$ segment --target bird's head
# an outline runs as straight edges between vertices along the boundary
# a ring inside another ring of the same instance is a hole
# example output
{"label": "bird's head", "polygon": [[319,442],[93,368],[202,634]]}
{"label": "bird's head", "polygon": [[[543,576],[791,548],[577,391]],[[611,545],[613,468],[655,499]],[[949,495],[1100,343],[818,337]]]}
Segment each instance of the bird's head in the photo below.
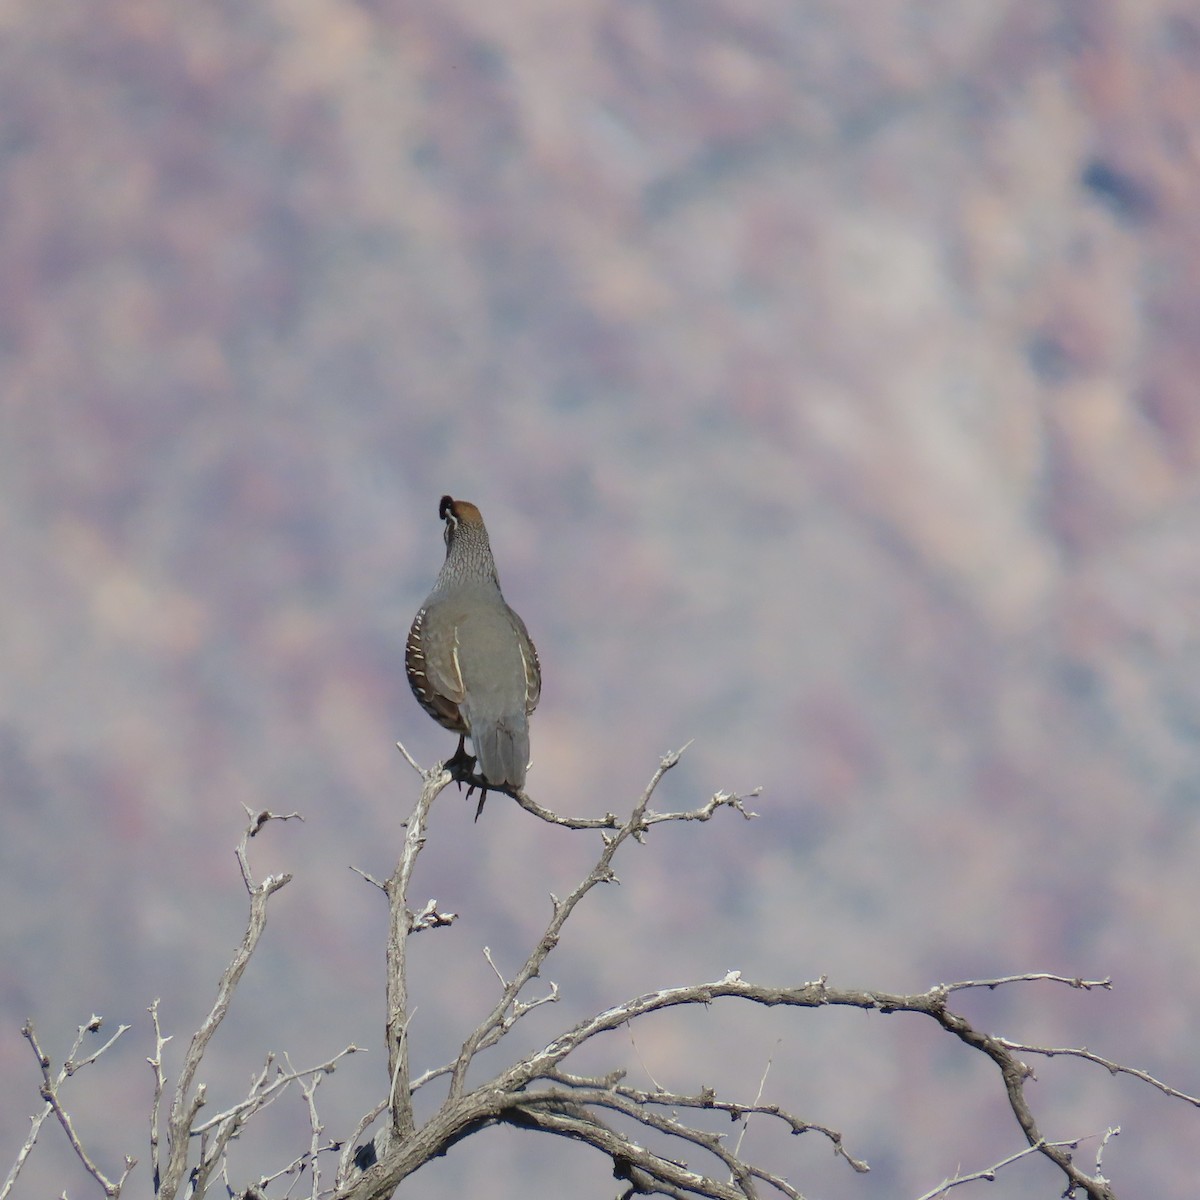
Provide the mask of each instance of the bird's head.
{"label": "bird's head", "polygon": [[448,546],[461,526],[482,531],[484,527],[482,516],[478,508],[470,502],[454,499],[448,495],[443,495],[439,505],[439,515],[444,522],[444,539]]}

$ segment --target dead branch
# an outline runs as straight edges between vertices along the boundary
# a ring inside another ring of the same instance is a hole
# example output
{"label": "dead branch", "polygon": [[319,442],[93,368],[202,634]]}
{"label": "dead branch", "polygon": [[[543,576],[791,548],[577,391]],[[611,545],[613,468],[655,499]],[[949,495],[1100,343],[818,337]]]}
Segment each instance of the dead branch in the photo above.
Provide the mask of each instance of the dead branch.
{"label": "dead branch", "polygon": [[1112,1075],[1124,1074],[1143,1081],[1171,1098],[1180,1100],[1194,1107],[1200,1107],[1200,1098],[1174,1088],[1143,1070],[1121,1064],[1089,1051],[1086,1047],[1041,1047],[1014,1042],[1003,1038],[995,1039],[1013,1053],[1035,1054],[1049,1058],[1060,1056],[1075,1057],[1103,1067]]}
{"label": "dead branch", "polygon": [[[268,812],[254,813],[246,809],[248,824],[236,851],[237,860],[251,903],[247,927],[242,942],[220,978],[214,1005],[190,1041],[179,1076],[167,1120],[168,1158],[160,1180],[159,1193],[163,1200],[174,1200],[188,1176],[189,1142],[198,1112],[206,1101],[203,1084],[192,1094],[196,1074],[210,1041],[226,1015],[235,989],[265,929],[269,899],[290,881],[292,876],[286,873],[255,883],[248,863],[247,844],[250,837],[255,836],[266,822],[276,818]],[[192,1194],[203,1194],[203,1183],[219,1159],[202,1163]]]}
{"label": "dead branch", "polygon": [[[393,874],[383,886],[389,901],[389,923],[387,947],[387,1014],[386,1029],[390,1086],[389,1092],[393,1131],[402,1140],[413,1132],[413,1123],[407,1030],[409,1019],[407,1004],[407,938],[414,929],[416,919],[407,906],[407,893],[413,869],[424,845],[429,811],[438,794],[451,782],[451,774],[440,766],[422,775],[423,783],[421,794],[408,820],[401,855]],[[412,764],[412,759],[398,742],[399,747]]]}
{"label": "dead branch", "polygon": [[[265,1200],[268,1185],[288,1177],[290,1194],[308,1170],[310,1200],[387,1200],[408,1175],[488,1125],[504,1125],[576,1140],[606,1155],[624,1188],[622,1199],[654,1194],[681,1200],[755,1200],[767,1193],[804,1200],[794,1183],[753,1163],[741,1151],[747,1118],[762,1117],[794,1135],[817,1134],[857,1173],[869,1166],[845,1147],[841,1131],[764,1099],[766,1072],[752,1102],[726,1098],[712,1085],[693,1093],[631,1087],[621,1066],[602,1074],[578,1074],[570,1068],[577,1050],[654,1013],[727,1001],[755,1006],[806,1009],[848,1007],[884,1015],[906,1013],[929,1020],[994,1063],[1026,1145],[989,1167],[957,1174],[921,1198],[932,1200],[969,1183],[993,1179],[999,1170],[1034,1154],[1053,1162],[1065,1179],[1065,1194],[1116,1200],[1102,1169],[1103,1152],[1118,1128],[1102,1134],[1091,1173],[1074,1162],[1083,1138],[1049,1141],[1041,1133],[1025,1092],[1033,1073],[1021,1056],[1071,1056],[1151,1085],[1168,1096],[1200,1108],[1200,1099],[1082,1047],[1035,1047],[987,1033],[949,1006],[959,991],[1036,984],[1110,990],[1113,982],[1039,973],[938,984],[912,995],[832,987],[825,978],[788,987],[748,982],[735,970],[716,980],[648,992],[583,1018],[474,1087],[467,1080],[482,1051],[497,1046],[528,1012],[559,999],[557,983],[527,997],[581,901],[598,885],[615,881],[614,859],[624,844],[646,841],[651,829],[665,822],[706,822],[724,807],[751,818],[743,796],[721,791],[693,810],[655,811],[650,805],[663,778],[679,760],[679,752],[665,756],[626,818],[563,818],[518,793],[513,799],[539,818],[572,830],[600,829],[600,847],[591,869],[563,900],[551,895],[551,915],[525,961],[509,976],[485,949],[500,995],[451,1061],[411,1077],[407,942],[410,935],[448,925],[457,918],[431,899],[416,912],[407,902],[414,868],[425,843],[430,807],[452,778],[442,767],[426,773],[399,747],[422,777],[422,791],[407,822],[396,869],[384,883],[360,874],[388,896],[386,1031],[388,1052],[386,1096],[358,1121],[351,1139],[328,1141],[316,1102],[318,1086],[356,1046],[350,1045],[320,1065],[299,1069],[268,1054],[244,1097],[201,1123],[207,1090],[196,1080],[203,1058],[265,928],[268,902],[291,878],[287,873],[256,881],[248,864],[247,843],[271,820],[292,818],[252,812],[235,854],[251,904],[245,935],[220,978],[213,1006],[190,1041],[165,1118],[166,1154],[161,1153],[160,1124],[167,1088],[157,1000],[149,1008],[155,1038],[150,1136],[155,1192],[165,1199],[202,1197],[215,1177],[230,1194]],[[240,1188],[230,1180],[226,1149],[253,1117],[295,1084],[308,1111],[309,1144],[284,1167]],[[53,1073],[30,1022],[24,1031],[41,1069],[44,1109],[36,1118],[0,1195],[6,1200],[47,1116],[55,1115],[76,1156],[108,1196],[117,1197],[136,1161],[128,1157],[118,1180],[105,1175],[85,1148],[59,1095],[65,1079],[98,1059],[128,1027],[80,1059],[84,1037],[101,1026],[94,1016],[80,1031],[62,1070]],[[444,1101],[426,1121],[417,1124],[412,1093],[438,1079],[446,1080]],[[708,1109],[743,1125],[734,1142],[694,1124],[688,1114]],[[322,1191],[320,1156],[340,1152],[332,1192]],[[391,1119],[365,1146],[355,1144],[385,1111]]]}
{"label": "dead branch", "polygon": [[74,1123],[61,1101],[60,1091],[65,1082],[79,1070],[96,1062],[130,1027],[121,1024],[114,1034],[83,1059],[77,1058],[87,1035],[97,1033],[103,1025],[103,1019],[93,1014],[88,1021],[77,1027],[77,1035],[70,1052],[57,1073],[51,1073],[51,1060],[41,1048],[32,1020],[26,1022],[21,1032],[35,1054],[42,1076],[40,1094],[45,1104],[41,1112],[31,1118],[31,1128],[0,1191],[0,1200],[7,1200],[24,1165],[36,1142],[42,1126],[47,1117],[53,1114],[62,1128],[74,1153],[85,1169],[100,1185],[108,1197],[117,1197],[138,1160],[129,1156],[124,1158],[124,1170],[118,1179],[112,1180],[103,1172],[85,1148],[74,1127]]}
{"label": "dead branch", "polygon": [[562,901],[552,896],[552,916],[544,932],[523,966],[502,990],[501,996],[491,1012],[466,1040],[451,1073],[450,1097],[462,1095],[467,1070],[476,1054],[503,1036],[506,1020],[521,991],[539,972],[558,940],[562,928],[583,897],[599,884],[613,881],[615,877],[611,864],[618,849],[630,837],[638,838],[657,820],[706,820],[722,805],[740,808],[740,797],[727,793],[719,793],[701,808],[689,813],[657,814],[649,812],[649,803],[664,775],[678,763],[682,750],[665,756],[627,819],[612,835],[603,834],[603,848],[588,876]]}
{"label": "dead branch", "polygon": [[[755,1097],[753,1104],[724,1099],[711,1087],[695,1095],[634,1088],[624,1083],[620,1068],[602,1077],[574,1075],[566,1066],[571,1055],[590,1040],[672,1007],[704,1005],[727,999],[758,1005],[802,1008],[849,1007],[886,1014],[905,1012],[931,1019],[969,1047],[988,1056],[999,1070],[1010,1108],[1026,1140],[1026,1147],[988,1170],[993,1171],[1030,1153],[1045,1156],[1064,1174],[1068,1189],[1098,1200],[1113,1200],[1115,1194],[1098,1168],[1090,1175],[1074,1163],[1072,1153],[1079,1141],[1048,1141],[1039,1131],[1024,1090],[1032,1072],[1017,1054],[1041,1052],[980,1031],[948,1003],[958,991],[1033,983],[1056,983],[1076,988],[1111,988],[1111,980],[1087,980],[1041,973],[941,984],[914,995],[834,988],[824,979],[791,987],[753,984],[734,972],[719,980],[644,994],[582,1020],[478,1087],[468,1087],[468,1071],[481,1051],[497,1045],[526,1011],[559,996],[555,984],[548,995],[526,1001],[522,993],[541,973],[574,910],[593,887],[616,879],[613,864],[618,850],[630,840],[642,841],[654,825],[669,821],[707,821],[723,806],[752,817],[741,796],[720,791],[698,809],[657,812],[649,805],[663,777],[678,761],[679,753],[666,755],[626,820],[562,818],[519,794],[516,801],[542,819],[572,829],[600,828],[603,845],[590,871],[563,900],[551,895],[551,917],[524,963],[509,978],[491,961],[501,990],[494,1006],[466,1038],[456,1059],[409,1079],[403,943],[408,934],[428,926],[407,908],[404,893],[422,845],[429,807],[450,778],[445,772],[426,773],[421,797],[408,826],[400,863],[385,887],[392,910],[388,1012],[391,1136],[378,1137],[362,1173],[354,1174],[344,1153],[337,1196],[382,1200],[425,1161],[486,1125],[504,1123],[586,1142],[612,1159],[616,1175],[629,1184],[627,1193],[698,1197],[756,1197],[761,1184],[788,1198],[800,1197],[793,1185],[756,1167],[716,1136],[693,1127],[677,1115],[682,1110],[709,1108],[741,1121],[753,1113],[780,1122],[794,1134],[817,1133],[856,1171],[867,1171],[867,1164],[844,1147],[842,1132]],[[438,1112],[419,1129],[412,1121],[412,1091],[448,1076],[447,1097]],[[666,1145],[677,1144],[679,1153],[642,1146],[601,1120],[597,1113],[608,1110],[644,1129]],[[729,1182],[695,1172],[688,1160],[692,1151],[710,1154]],[[944,1182],[942,1190],[988,1176],[987,1171]],[[1081,1050],[1078,1054],[1107,1067],[1110,1062]],[[1131,1070],[1127,1073],[1158,1085],[1150,1076]],[[438,911],[432,900],[419,916]]]}

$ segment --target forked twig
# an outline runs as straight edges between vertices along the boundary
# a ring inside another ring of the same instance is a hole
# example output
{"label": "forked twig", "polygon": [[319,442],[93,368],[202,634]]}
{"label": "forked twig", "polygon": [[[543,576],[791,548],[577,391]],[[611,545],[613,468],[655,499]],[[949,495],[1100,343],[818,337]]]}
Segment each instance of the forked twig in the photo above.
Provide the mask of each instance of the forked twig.
{"label": "forked twig", "polygon": [[88,1021],[77,1027],[77,1034],[71,1050],[57,1074],[51,1073],[51,1061],[40,1045],[32,1020],[27,1020],[21,1031],[36,1057],[42,1076],[40,1094],[45,1104],[41,1112],[31,1118],[31,1128],[0,1191],[0,1200],[6,1200],[36,1142],[42,1126],[47,1117],[53,1114],[63,1130],[76,1157],[109,1197],[118,1197],[137,1160],[130,1156],[125,1156],[123,1173],[115,1180],[110,1179],[87,1151],[75,1129],[73,1120],[61,1101],[59,1091],[66,1080],[84,1067],[92,1064],[111,1048],[131,1026],[121,1024],[112,1036],[81,1060],[78,1056],[87,1034],[99,1032],[104,1020],[93,1014]]}

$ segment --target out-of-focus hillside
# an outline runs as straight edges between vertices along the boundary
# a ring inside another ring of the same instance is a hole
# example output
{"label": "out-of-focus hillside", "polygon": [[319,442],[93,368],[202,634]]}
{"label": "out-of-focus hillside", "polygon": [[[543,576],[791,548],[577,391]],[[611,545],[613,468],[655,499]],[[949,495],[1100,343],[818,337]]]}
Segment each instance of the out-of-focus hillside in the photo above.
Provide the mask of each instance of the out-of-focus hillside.
{"label": "out-of-focus hillside", "polygon": [[[592,813],[630,803],[666,749],[697,739],[662,797],[676,806],[761,783],[760,820],[658,832],[586,911],[555,968],[566,995],[531,1040],[596,1004],[737,968],[761,981],[817,978],[897,990],[1036,969],[1115,979],[1111,996],[1032,988],[975,1001],[981,1017],[1012,1038],[1082,1045],[1200,1092],[1194,1025],[1200,998],[1200,738],[1200,18],[1185,0],[515,2],[239,4],[56,0],[0,13],[0,822],[0,1163],[12,1158],[37,1103],[35,1066],[18,1028],[30,1014],[58,1054],[93,1010],[136,1027],[77,1093],[80,1122],[110,1158],[143,1153],[151,999],[180,1043],[206,1009],[245,908],[232,853],[245,805],[305,814],[258,848],[260,870],[296,870],[214,1055],[235,1089],[270,1048],[307,1060],[381,1040],[383,904],[348,867],[386,874],[416,782],[391,746],[398,736],[427,764],[454,747],[407,694],[402,636],[442,557],[436,500],[446,491],[481,504],[507,592],[537,640],[546,673],[529,790],[550,807]],[[806,1144],[768,1151],[806,1194],[895,1200],[1018,1148],[992,1077],[920,1028],[826,1014],[751,1019],[721,1011],[612,1046],[613,1061],[683,1090],[738,1065],[734,1089],[751,1096],[769,1058],[774,1099],[843,1131],[876,1170],[862,1179]],[[418,945],[414,1066],[436,1065],[489,1005],[495,980],[479,948],[514,961],[595,847],[492,799],[480,823],[450,792],[439,803],[418,889],[464,917]],[[1104,1161],[1122,1196],[1194,1197],[1197,1114],[1139,1085],[1047,1064],[1036,1098],[1051,1138],[1123,1128]],[[422,1195],[511,1197],[612,1196],[607,1168],[581,1152],[498,1131],[460,1147],[422,1177]],[[382,1056],[361,1055],[324,1088],[331,1137],[383,1094]],[[29,1166],[25,1195],[84,1192],[48,1128]],[[1003,1172],[988,1196],[1057,1195],[1062,1182],[1033,1162]],[[280,1155],[308,1125],[300,1104],[277,1118]]]}

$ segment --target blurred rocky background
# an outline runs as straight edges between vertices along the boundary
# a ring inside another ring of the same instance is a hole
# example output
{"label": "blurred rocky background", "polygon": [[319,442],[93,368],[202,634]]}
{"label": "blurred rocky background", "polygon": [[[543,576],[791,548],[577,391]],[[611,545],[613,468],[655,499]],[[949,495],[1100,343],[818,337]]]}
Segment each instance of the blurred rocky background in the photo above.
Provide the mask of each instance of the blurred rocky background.
{"label": "blurred rocky background", "polygon": [[[488,521],[506,593],[539,643],[546,686],[533,726],[532,795],[565,812],[628,807],[665,751],[696,740],[659,795],[664,808],[762,784],[758,820],[660,829],[625,858],[621,884],[591,898],[551,964],[564,998],[527,1019],[522,1046],[632,993],[725,974],[903,990],[1029,970],[1114,978],[1111,995],[1034,984],[962,1001],[988,1028],[1019,1040],[1087,1047],[1199,1093],[1200,727],[1200,15],[1188,0],[363,0],[215,2],[16,0],[0,12],[0,1156],[5,1172],[38,1105],[36,1065],[18,1030],[28,1016],[57,1056],[92,1012],[134,1028],[67,1092],[84,1135],[110,1170],[131,1152],[148,1195],[149,1003],[158,995],[175,1065],[243,928],[246,901],[232,852],[249,806],[305,815],[253,843],[257,869],[294,871],[205,1071],[214,1109],[237,1099],[269,1049],[316,1063],[351,1041],[368,1046],[319,1091],[328,1136],[341,1138],[383,1094],[383,899],[349,869],[388,873],[419,781],[392,747],[398,737],[428,766],[454,748],[407,692],[402,637],[443,556],[437,502],[444,491],[478,502]],[[718,1083],[751,1100],[770,1061],[764,1097],[839,1129],[874,1172],[858,1178],[821,1143],[751,1125],[744,1146],[811,1196],[897,1200],[1018,1150],[1021,1139],[989,1064],[915,1019],[826,1012],[765,1014],[725,1007],[637,1027],[592,1057],[677,1090]],[[483,814],[446,792],[414,891],[463,917],[414,949],[414,1068],[442,1063],[496,995],[485,944],[501,968],[517,963],[599,846],[492,798]],[[1085,1137],[1121,1125],[1103,1161],[1121,1196],[1195,1197],[1200,1113],[1139,1083],[1058,1059],[1030,1087],[1048,1138]],[[420,1175],[419,1196],[607,1200],[619,1186],[591,1152],[513,1131],[488,1131]],[[247,1172],[276,1170],[308,1141],[299,1097],[281,1102],[236,1156]],[[96,1194],[47,1124],[18,1195]],[[1060,1194],[1062,1177],[1028,1159],[983,1188],[992,1199]]]}

